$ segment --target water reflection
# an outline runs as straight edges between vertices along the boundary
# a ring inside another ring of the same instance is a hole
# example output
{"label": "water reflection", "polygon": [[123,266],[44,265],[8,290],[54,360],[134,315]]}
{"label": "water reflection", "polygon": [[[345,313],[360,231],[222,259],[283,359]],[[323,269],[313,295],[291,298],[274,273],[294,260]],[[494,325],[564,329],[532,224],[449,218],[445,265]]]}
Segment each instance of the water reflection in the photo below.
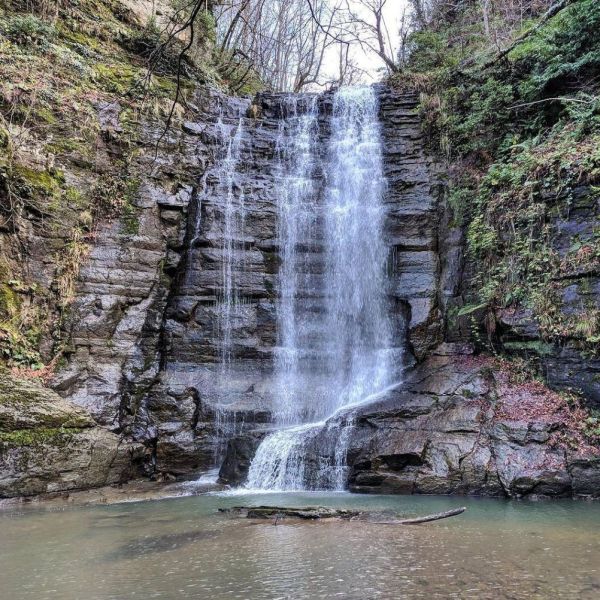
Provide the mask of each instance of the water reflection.
{"label": "water reflection", "polygon": [[[4,599],[95,600],[138,598],[266,599],[279,598],[307,599],[326,598],[596,598],[600,596],[600,504],[579,502],[544,502],[536,503],[436,498],[355,496],[348,494],[270,494],[244,497],[201,496],[135,504],[60,510],[26,509],[0,513],[0,597]],[[391,511],[408,516],[444,510],[465,503],[469,509],[460,517],[420,526],[388,526],[355,521],[258,523],[217,513],[217,508],[249,503],[300,505],[317,504]]]}

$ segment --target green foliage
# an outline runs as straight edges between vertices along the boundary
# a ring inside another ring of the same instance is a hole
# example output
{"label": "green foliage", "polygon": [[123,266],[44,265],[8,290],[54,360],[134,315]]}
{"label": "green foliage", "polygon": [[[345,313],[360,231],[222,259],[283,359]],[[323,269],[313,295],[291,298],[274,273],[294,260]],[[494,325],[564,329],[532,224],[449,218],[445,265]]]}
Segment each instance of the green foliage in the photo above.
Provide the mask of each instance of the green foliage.
{"label": "green foliage", "polygon": [[19,279],[12,279],[10,271],[6,265],[0,265],[0,274],[6,283],[0,284],[0,359],[9,364],[38,368],[41,364],[41,358],[36,349],[40,336],[39,315],[35,309],[27,308],[27,304],[23,300],[29,296],[34,290],[24,285]]}
{"label": "green foliage", "polygon": [[[600,339],[600,310],[594,306],[582,306],[567,315],[562,309],[563,289],[575,274],[596,271],[600,263],[600,236],[577,238],[566,252],[555,249],[556,222],[568,215],[577,201],[589,206],[600,179],[600,4],[595,0],[579,0],[555,16],[503,58],[494,62],[489,60],[497,51],[477,29],[469,5],[458,7],[450,20],[438,19],[436,27],[411,35],[412,52],[403,81],[421,92],[421,111],[431,146],[452,163],[449,202],[456,224],[466,228],[469,257],[474,267],[469,303],[458,314],[485,321],[489,336],[494,333],[494,310],[517,306],[531,312],[547,342],[568,338],[575,341],[584,352],[597,352]],[[536,26],[534,20],[526,25],[524,31]],[[547,352],[546,346],[529,351]]]}
{"label": "green foliage", "polygon": [[435,69],[440,69],[449,68],[457,66],[459,59],[458,53],[449,49],[446,32],[441,32],[426,30],[422,31],[416,31],[410,34],[408,40],[408,45],[410,49],[410,69],[416,71],[429,71]]}
{"label": "green foliage", "polygon": [[476,151],[487,151],[497,140],[500,132],[504,133],[510,130],[510,117],[507,107],[514,103],[515,95],[512,84],[490,76],[483,82],[476,85],[458,87],[448,91],[447,96],[448,109],[451,114],[447,122],[454,148],[461,153]]}
{"label": "green foliage", "polygon": [[31,14],[17,15],[8,18],[2,25],[2,33],[10,40],[22,46],[32,47],[45,47],[52,41],[56,34],[56,31],[54,27],[41,19]]}
{"label": "green foliage", "polygon": [[590,416],[585,420],[584,427],[584,433],[591,441],[598,442],[600,441],[600,411],[595,410],[591,412]]}
{"label": "green foliage", "polygon": [[600,4],[595,0],[579,0],[560,13],[548,26],[543,28],[521,47],[517,47],[511,54],[511,58],[519,69],[528,72],[521,85],[521,93],[524,98],[536,98],[548,90],[563,89],[572,82],[579,82],[597,71],[600,67],[600,44],[598,40],[598,31],[600,31]]}

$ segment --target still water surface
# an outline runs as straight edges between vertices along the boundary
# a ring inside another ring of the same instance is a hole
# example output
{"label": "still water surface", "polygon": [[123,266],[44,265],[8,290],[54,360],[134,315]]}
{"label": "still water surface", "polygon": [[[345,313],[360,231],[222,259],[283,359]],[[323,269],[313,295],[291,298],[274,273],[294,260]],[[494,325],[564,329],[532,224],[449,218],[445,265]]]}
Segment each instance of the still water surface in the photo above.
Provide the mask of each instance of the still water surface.
{"label": "still water surface", "polygon": [[[236,496],[209,495],[107,506],[71,507],[66,509],[16,508],[0,511],[0,599],[5,600],[98,600],[140,598],[221,600],[225,599],[298,599],[503,598],[600,598],[600,503],[561,501],[535,503],[431,497],[358,496],[347,494],[285,494]],[[390,526],[358,522],[254,522],[217,513],[218,508],[241,504],[322,505],[394,511],[403,515],[420,515],[466,505],[467,513],[447,520],[416,526]]]}

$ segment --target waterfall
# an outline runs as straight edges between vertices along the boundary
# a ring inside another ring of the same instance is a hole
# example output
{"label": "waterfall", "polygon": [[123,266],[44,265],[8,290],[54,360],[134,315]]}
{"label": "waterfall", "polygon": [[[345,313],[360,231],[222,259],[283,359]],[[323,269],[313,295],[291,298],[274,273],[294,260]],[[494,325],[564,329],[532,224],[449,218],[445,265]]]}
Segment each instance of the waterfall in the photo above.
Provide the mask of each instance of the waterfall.
{"label": "waterfall", "polygon": [[352,425],[351,407],[376,397],[396,381],[401,363],[401,350],[393,347],[386,273],[388,250],[383,238],[385,211],[383,200],[385,187],[377,96],[372,87],[340,88],[334,95],[332,112],[325,127],[323,149],[319,140],[320,119],[316,97],[286,112],[279,129],[278,145],[280,188],[279,213],[280,255],[278,319],[279,339],[275,362],[276,380],[275,420],[280,429],[263,439],[249,468],[248,487],[266,489],[344,489],[346,481],[346,452]]}
{"label": "waterfall", "polygon": [[243,243],[245,212],[245,201],[243,189],[237,185],[236,177],[240,155],[243,133],[241,117],[235,129],[219,120],[218,125],[221,137],[223,155],[219,161],[216,175],[219,180],[219,192],[225,200],[224,211],[224,225],[221,249],[223,253],[221,295],[218,304],[221,347],[221,366],[227,370],[231,360],[232,348],[232,333],[233,321],[236,316],[240,301],[235,279],[236,271],[243,270]]}
{"label": "waterfall", "polygon": [[281,265],[279,272],[279,294],[277,308],[278,344],[275,349],[276,401],[274,408],[274,415],[278,425],[291,425],[301,418],[302,405],[298,401],[301,379],[301,371],[306,355],[302,355],[312,315],[304,310],[300,303],[300,287],[308,285],[306,267],[315,251],[313,237],[316,224],[317,213],[314,197],[316,190],[315,174],[316,164],[316,145],[318,133],[318,111],[317,96],[289,96],[284,99],[287,118],[280,121],[276,147],[277,165],[276,180],[280,186],[280,194],[278,204],[278,237]]}
{"label": "waterfall", "polygon": [[[215,124],[219,142],[215,159],[215,165],[208,175],[212,185],[208,188],[212,197],[218,199],[222,215],[222,232],[219,250],[221,254],[220,283],[215,306],[220,345],[218,371],[215,376],[222,382],[230,376],[231,363],[234,352],[234,334],[236,325],[244,319],[243,313],[245,304],[240,294],[239,283],[240,274],[244,272],[244,246],[246,207],[244,190],[241,181],[241,159],[244,148],[244,135],[243,118],[239,117],[232,123],[225,122],[222,115]],[[215,418],[214,460],[216,465],[221,462],[229,439],[242,431],[243,423],[238,423],[236,412],[217,404],[214,408]]]}

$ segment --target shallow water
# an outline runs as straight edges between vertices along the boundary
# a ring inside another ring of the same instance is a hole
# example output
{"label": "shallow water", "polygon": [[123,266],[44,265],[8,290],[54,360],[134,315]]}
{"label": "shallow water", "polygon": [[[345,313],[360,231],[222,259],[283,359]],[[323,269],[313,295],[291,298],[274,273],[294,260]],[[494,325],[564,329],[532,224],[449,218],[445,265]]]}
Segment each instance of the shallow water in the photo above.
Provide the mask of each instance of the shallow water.
{"label": "shallow water", "polygon": [[[14,600],[29,599],[96,600],[138,598],[258,599],[377,598],[600,598],[600,504],[573,501],[523,502],[436,497],[391,497],[342,494],[274,494],[231,496],[208,495],[140,503],[60,509],[22,508],[0,511],[0,598]],[[465,505],[469,508],[462,516],[418,526],[387,526],[354,521],[258,523],[217,513],[217,508],[241,504],[324,505],[389,510],[405,515],[421,515]]]}

